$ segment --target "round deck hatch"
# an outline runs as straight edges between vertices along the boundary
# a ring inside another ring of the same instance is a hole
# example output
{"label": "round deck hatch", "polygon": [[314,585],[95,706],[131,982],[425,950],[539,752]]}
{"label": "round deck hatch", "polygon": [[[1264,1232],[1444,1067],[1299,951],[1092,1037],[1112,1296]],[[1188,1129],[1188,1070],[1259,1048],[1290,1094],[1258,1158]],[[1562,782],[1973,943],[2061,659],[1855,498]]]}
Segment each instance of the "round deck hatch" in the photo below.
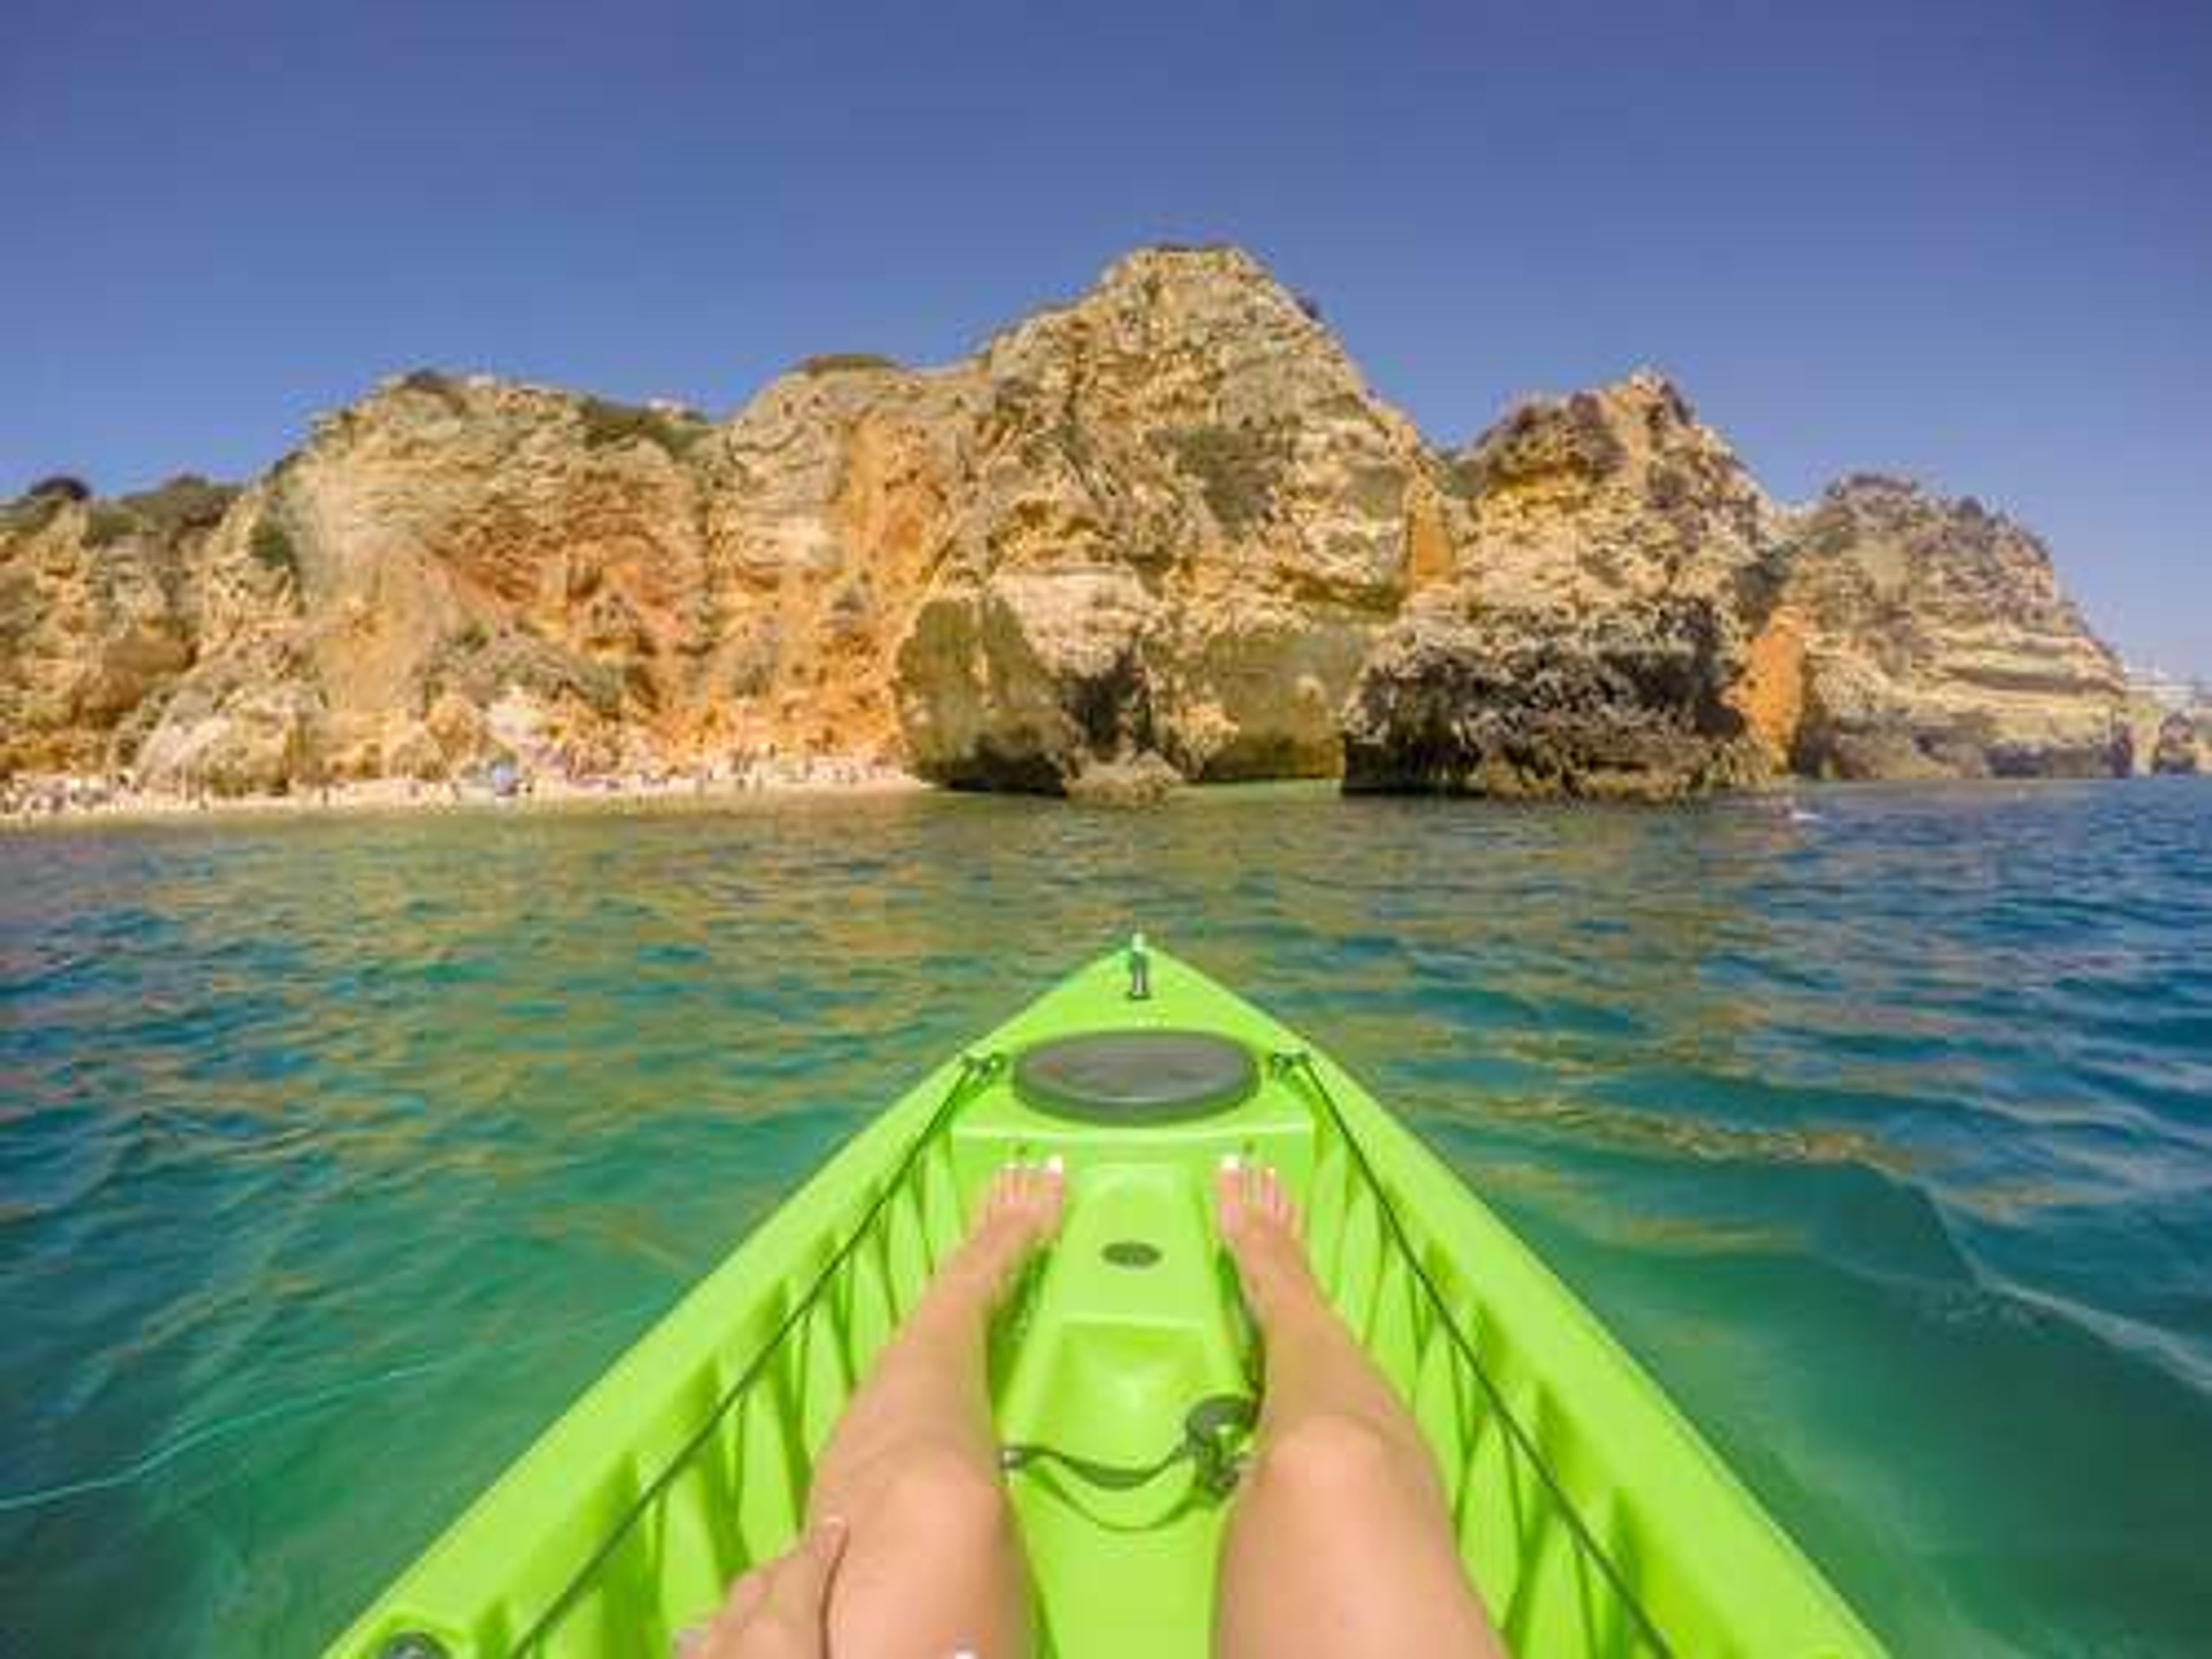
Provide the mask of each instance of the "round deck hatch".
{"label": "round deck hatch", "polygon": [[1243,1045],[1211,1032],[1170,1030],[1096,1031],[1049,1040],[1025,1050],[1014,1060],[1013,1082],[1018,1095],[1032,1108],[1055,1116],[1091,1122],[1121,1124],[1160,1124],[1199,1119],[1234,1106],[1248,1097],[1257,1085],[1258,1070],[1251,1053]]}

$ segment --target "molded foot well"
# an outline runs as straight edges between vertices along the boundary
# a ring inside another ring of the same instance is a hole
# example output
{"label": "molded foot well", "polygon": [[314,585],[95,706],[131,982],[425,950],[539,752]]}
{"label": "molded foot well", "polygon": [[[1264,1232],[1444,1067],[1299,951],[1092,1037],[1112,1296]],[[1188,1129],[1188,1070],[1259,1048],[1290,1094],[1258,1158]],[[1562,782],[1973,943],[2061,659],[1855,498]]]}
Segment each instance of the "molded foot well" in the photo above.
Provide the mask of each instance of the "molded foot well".
{"label": "molded foot well", "polygon": [[[1190,1409],[1208,1396],[1249,1394],[1241,1313],[1223,1267],[1205,1181],[1188,1165],[1102,1164],[1075,1175],[1063,1231],[1030,1298],[1006,1330],[998,1399],[1000,1436],[1007,1444],[1042,1444],[1075,1458],[1133,1471],[1158,1463],[1181,1444]],[[1008,1479],[1037,1583],[1049,1588],[1042,1614],[1049,1651],[1062,1656],[1136,1652],[1202,1652],[1210,1620],[1213,1558],[1222,1515],[1218,1499],[1196,1485],[1189,1462],[1176,1462],[1153,1480],[1122,1490],[1100,1486],[1049,1460],[1015,1470]]]}

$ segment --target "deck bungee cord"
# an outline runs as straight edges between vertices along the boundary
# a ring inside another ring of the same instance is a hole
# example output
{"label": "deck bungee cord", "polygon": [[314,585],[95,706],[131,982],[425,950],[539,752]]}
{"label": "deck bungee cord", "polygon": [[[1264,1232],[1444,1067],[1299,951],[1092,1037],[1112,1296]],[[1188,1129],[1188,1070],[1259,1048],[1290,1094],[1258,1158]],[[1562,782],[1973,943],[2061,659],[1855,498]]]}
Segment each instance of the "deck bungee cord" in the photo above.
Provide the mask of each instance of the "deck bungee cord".
{"label": "deck bungee cord", "polygon": [[1184,1462],[1192,1464],[1194,1487],[1212,1498],[1225,1498],[1234,1490],[1246,1462],[1241,1443],[1248,1437],[1258,1417],[1259,1401],[1247,1395],[1223,1394],[1206,1396],[1194,1404],[1185,1414],[1180,1437],[1173,1448],[1150,1463],[1118,1464],[1076,1454],[1038,1442],[1008,1443],[1000,1449],[1000,1468],[1010,1474],[1045,1462],[1058,1466],[1086,1484],[1107,1491],[1128,1491],[1148,1485]]}
{"label": "deck bungee cord", "polygon": [[1280,1050],[1268,1056],[1271,1071],[1285,1081],[1300,1079],[1332,1123],[1372,1194],[1393,1248],[1400,1254],[1437,1317],[1438,1327],[1464,1360],[1490,1405],[1493,1417],[1540,1480],[1579,1548],[1591,1560],[1638,1627],[1638,1634],[1659,1654],[1672,1656],[1675,1649],[1656,1628],[1606,1550],[1600,1545],[1534,1441],[1506,1404],[1489,1370],[1415,1249],[1394,1204],[1317,1067],[1309,1049]]}
{"label": "deck bungee cord", "polygon": [[[978,1088],[996,1079],[1007,1066],[1003,1054],[968,1052],[960,1056],[956,1074],[923,1127],[915,1133],[855,1226],[850,1230],[750,1362],[721,1393],[703,1420],[650,1482],[644,1485],[587,1559],[572,1575],[555,1599],[512,1645],[516,1655],[537,1651],[569,1612],[599,1570],[623,1543],[630,1530],[713,1436],[727,1413],[776,1353],[784,1337],[813,1310],[847,1262],[866,1239],[940,1130]],[[434,1644],[427,1651],[443,1651]]]}

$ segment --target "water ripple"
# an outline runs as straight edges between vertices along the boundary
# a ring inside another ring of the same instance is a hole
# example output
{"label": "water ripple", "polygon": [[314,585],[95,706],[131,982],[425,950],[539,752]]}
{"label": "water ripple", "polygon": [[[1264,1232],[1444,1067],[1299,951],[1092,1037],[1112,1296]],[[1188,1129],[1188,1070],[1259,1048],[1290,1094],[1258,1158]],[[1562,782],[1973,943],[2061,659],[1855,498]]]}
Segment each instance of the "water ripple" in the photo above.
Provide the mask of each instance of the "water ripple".
{"label": "water ripple", "polygon": [[1328,1044],[1410,1117],[1596,1306],[1902,1650],[2199,1652],[2212,1648],[2212,1595],[2196,1555],[2212,1519],[2212,787],[1834,792],[1808,824],[1759,799],[1666,813],[1370,801],[1291,788],[1206,793],[1143,816],[981,799],[776,802],[733,811],[106,829],[0,840],[0,1486],[13,1492],[161,1459],[127,1482],[0,1519],[0,1646],[23,1651],[295,1652],[313,1647],[629,1339],[881,1100],[1085,953],[1143,925]]}

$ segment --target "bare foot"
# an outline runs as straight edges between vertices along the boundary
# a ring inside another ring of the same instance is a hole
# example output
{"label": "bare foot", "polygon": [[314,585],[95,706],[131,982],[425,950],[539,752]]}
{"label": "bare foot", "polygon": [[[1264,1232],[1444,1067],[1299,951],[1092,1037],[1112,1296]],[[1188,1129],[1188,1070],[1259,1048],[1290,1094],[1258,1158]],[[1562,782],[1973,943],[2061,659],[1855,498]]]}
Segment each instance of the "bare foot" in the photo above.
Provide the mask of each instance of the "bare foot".
{"label": "bare foot", "polygon": [[1012,1164],[996,1171],[979,1205],[976,1218],[955,1261],[963,1272],[971,1272],[994,1297],[1009,1287],[1027,1260],[1057,1233],[1065,1202],[1065,1175],[1057,1157],[1040,1164]]}
{"label": "bare foot", "polygon": [[1224,1160],[1216,1176],[1218,1228],[1224,1245],[1236,1263],[1248,1303],[1263,1323],[1280,1311],[1285,1300],[1305,1295],[1318,1298],[1318,1291],[1299,1238],[1299,1217],[1286,1188],[1275,1170],[1232,1158]]}

